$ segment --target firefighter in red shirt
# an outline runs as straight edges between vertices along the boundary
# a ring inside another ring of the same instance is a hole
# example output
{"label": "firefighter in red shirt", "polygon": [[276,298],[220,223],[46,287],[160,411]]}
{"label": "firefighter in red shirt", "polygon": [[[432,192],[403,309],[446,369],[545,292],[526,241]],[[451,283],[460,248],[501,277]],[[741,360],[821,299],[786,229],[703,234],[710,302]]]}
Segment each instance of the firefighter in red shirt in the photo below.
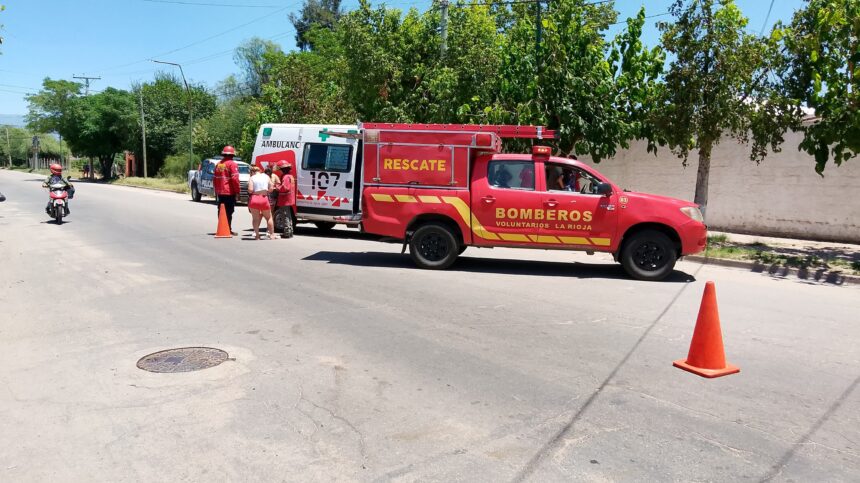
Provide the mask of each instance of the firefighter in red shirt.
{"label": "firefighter in red shirt", "polygon": [[233,158],[235,154],[235,149],[230,145],[223,147],[222,154],[222,158],[215,168],[213,184],[219,211],[220,211],[220,205],[224,204],[230,230],[233,235],[239,234],[232,230],[232,218],[236,203],[240,195],[240,187],[238,167]]}
{"label": "firefighter in red shirt", "polygon": [[283,233],[284,237],[288,238],[293,236],[294,228],[294,212],[296,204],[296,185],[295,178],[291,173],[292,167],[290,163],[284,160],[277,162],[277,167],[281,173],[280,178],[280,183],[275,187],[278,193],[278,197],[275,218],[278,225],[283,227]]}

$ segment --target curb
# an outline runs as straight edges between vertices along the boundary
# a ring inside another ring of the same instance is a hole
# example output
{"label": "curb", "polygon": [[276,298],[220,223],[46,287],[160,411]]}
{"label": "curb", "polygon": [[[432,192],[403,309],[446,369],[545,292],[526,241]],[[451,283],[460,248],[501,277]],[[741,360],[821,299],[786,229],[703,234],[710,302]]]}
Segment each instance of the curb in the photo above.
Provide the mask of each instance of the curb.
{"label": "curb", "polygon": [[805,268],[800,268],[788,267],[780,265],[766,265],[756,261],[749,261],[714,258],[694,255],[684,257],[685,260],[706,264],[746,269],[758,273],[766,273],[775,276],[781,277],[794,276],[802,280],[808,280],[837,285],[843,285],[847,284],[860,285],[860,276],[848,275],[838,271],[829,271],[823,268],[812,270]]}

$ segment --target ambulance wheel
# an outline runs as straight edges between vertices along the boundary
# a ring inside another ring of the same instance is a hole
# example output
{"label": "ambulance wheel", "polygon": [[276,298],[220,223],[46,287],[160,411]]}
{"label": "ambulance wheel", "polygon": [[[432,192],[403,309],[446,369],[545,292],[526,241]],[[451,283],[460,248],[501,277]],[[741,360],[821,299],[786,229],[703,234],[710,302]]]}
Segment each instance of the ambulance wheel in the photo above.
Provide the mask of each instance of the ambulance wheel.
{"label": "ambulance wheel", "polygon": [[191,190],[191,196],[193,201],[197,202],[201,201],[202,197],[202,195],[199,191],[196,183],[192,183]]}
{"label": "ambulance wheel", "polygon": [[652,281],[662,280],[672,272],[677,258],[674,244],[665,234],[655,230],[644,230],[633,235],[630,239],[626,240],[622,248],[620,262],[627,273],[634,278],[641,280]]}
{"label": "ambulance wheel", "polygon": [[429,223],[419,227],[411,237],[409,246],[411,257],[418,267],[426,269],[445,269],[451,266],[457,258],[460,250],[457,239],[450,229],[443,225],[433,223]]}
{"label": "ambulance wheel", "polygon": [[331,231],[334,227],[336,224],[333,222],[319,221],[315,221],[314,224],[317,228],[319,230],[325,232]]}

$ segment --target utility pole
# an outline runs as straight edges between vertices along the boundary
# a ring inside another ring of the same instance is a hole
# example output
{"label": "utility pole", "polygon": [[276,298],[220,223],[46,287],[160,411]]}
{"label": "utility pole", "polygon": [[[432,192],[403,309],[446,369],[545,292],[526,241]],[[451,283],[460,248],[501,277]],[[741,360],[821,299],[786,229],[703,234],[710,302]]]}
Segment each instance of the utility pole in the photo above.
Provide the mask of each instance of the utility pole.
{"label": "utility pole", "polygon": [[90,83],[91,80],[98,80],[102,79],[99,77],[77,76],[73,76],[74,79],[81,79],[85,81],[85,95],[88,95],[89,91]]}
{"label": "utility pole", "polygon": [[[73,76],[74,79],[81,79],[85,81],[85,96],[88,96],[89,92],[90,82],[92,80],[99,80],[102,78],[98,77],[78,76]],[[91,157],[88,157],[88,176],[90,179],[94,179],[94,173],[92,159]]]}
{"label": "utility pole", "polygon": [[9,137],[9,133],[8,126],[5,126],[6,137],[7,143],[7,148],[8,166],[11,170],[12,167],[11,148],[11,146]]}
{"label": "utility pole", "polygon": [[194,164],[193,147],[193,112],[192,97],[190,89],[188,85],[181,65],[177,63],[150,59],[152,62],[176,66],[179,67],[188,96],[189,110],[189,150],[190,156],[189,163],[189,168],[193,168]]}
{"label": "utility pole", "polygon": [[140,107],[141,113],[142,135],[142,142],[143,150],[142,148],[143,158],[143,172],[144,178],[148,178],[147,167],[146,137],[146,130],[145,117],[143,105],[143,98],[142,94],[143,86],[140,86]]}
{"label": "utility pole", "polygon": [[441,0],[440,4],[441,12],[440,30],[441,36],[441,57],[444,59],[447,49],[448,25],[448,14],[449,0]]}

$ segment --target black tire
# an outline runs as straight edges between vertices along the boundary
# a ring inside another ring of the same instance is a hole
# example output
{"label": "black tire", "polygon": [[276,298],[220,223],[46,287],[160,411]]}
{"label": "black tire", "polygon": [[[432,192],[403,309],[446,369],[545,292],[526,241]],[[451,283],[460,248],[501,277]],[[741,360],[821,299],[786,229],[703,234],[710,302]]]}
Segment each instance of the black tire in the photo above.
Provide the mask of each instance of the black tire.
{"label": "black tire", "polygon": [[667,277],[673,270],[677,257],[675,245],[668,236],[661,232],[654,230],[644,230],[633,235],[625,241],[621,252],[620,263],[627,273],[635,279],[649,281],[658,281]]}
{"label": "black tire", "polygon": [[197,187],[197,183],[196,182],[191,184],[191,197],[193,201],[197,202],[201,201],[202,197],[202,195],[199,191]]}
{"label": "black tire", "polygon": [[459,254],[460,247],[456,236],[447,226],[435,223],[429,223],[419,227],[413,234],[409,243],[410,255],[417,266],[424,269],[434,269],[439,270],[448,268],[455,262]]}
{"label": "black tire", "polygon": [[462,254],[468,247],[467,245],[463,245],[459,247],[458,254]]}
{"label": "black tire", "polygon": [[55,220],[56,224],[61,225],[63,224],[63,211],[64,210],[59,207],[55,207],[54,209],[55,213]]}
{"label": "black tire", "polygon": [[321,231],[326,232],[330,231],[335,227],[336,223],[332,222],[320,221],[315,221],[314,224],[317,228],[317,229]]}

